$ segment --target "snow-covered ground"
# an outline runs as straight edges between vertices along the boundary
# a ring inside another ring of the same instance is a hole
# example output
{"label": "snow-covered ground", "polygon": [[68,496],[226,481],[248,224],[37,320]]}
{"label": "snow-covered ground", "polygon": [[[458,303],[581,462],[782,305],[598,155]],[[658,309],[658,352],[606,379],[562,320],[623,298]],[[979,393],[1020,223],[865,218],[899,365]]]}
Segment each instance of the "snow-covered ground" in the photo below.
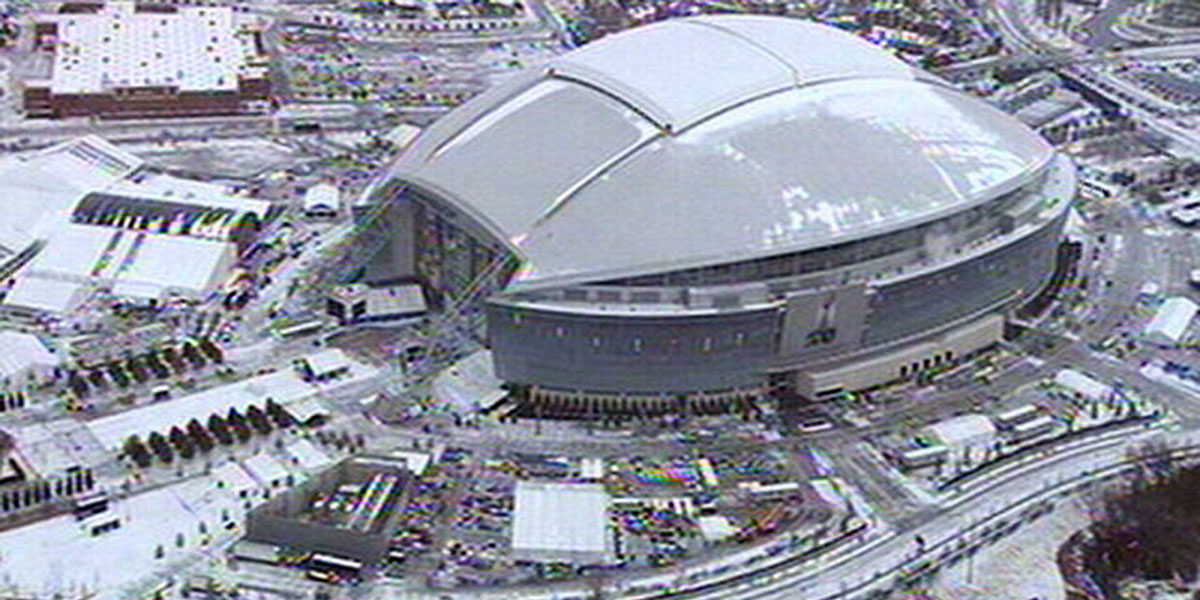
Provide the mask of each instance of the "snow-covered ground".
{"label": "snow-covered ground", "polygon": [[993,545],[983,548],[972,558],[965,559],[938,574],[933,591],[935,597],[958,600],[1026,600],[1033,598],[1044,600],[1065,600],[1065,592],[1056,562],[1057,550],[1066,539],[1088,523],[1087,514],[1080,500],[1073,498],[1059,503],[1054,511]]}
{"label": "snow-covered ground", "polygon": [[125,146],[157,167],[181,169],[191,172],[199,172],[228,177],[250,177],[265,171],[289,166],[304,158],[299,153],[285,146],[265,140],[228,139],[210,138],[203,140],[186,140]]}
{"label": "snow-covered ground", "polygon": [[[212,548],[229,541],[236,532],[226,530],[222,523],[222,514],[240,523],[244,512],[241,502],[223,490],[217,489],[210,478],[203,477],[132,497],[112,505],[110,511],[121,516],[120,528],[92,538],[71,514],[0,533],[0,596],[29,596],[42,598],[61,593],[66,598],[82,597],[94,591],[96,599],[130,597],[183,568],[207,563],[215,554]],[[163,558],[155,558],[159,545],[164,550]],[[201,534],[201,522],[206,532]]]}

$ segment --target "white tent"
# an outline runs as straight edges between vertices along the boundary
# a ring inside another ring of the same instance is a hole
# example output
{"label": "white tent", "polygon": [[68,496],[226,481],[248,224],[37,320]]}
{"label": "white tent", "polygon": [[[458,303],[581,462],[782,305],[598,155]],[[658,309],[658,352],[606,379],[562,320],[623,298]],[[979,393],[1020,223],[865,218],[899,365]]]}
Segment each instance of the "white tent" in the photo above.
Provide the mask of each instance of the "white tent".
{"label": "white tent", "polygon": [[514,556],[519,559],[540,562],[566,562],[578,564],[602,564],[611,561],[613,556],[613,539],[609,527],[608,512],[610,497],[600,484],[576,484],[521,481],[516,487],[512,544]]}
{"label": "white tent", "polygon": [[1178,343],[1200,308],[1191,300],[1185,297],[1172,297],[1164,302],[1144,330],[1143,335],[1148,341],[1159,344],[1168,345]]}
{"label": "white tent", "polygon": [[1111,387],[1077,371],[1070,369],[1062,369],[1056,374],[1054,382],[1089,400],[1097,401],[1107,399],[1113,392]]}
{"label": "white tent", "polygon": [[59,359],[47,349],[37,337],[30,334],[13,331],[0,331],[0,378],[12,378],[28,373],[41,373],[59,364]]}
{"label": "white tent", "polygon": [[937,422],[928,426],[926,430],[942,441],[949,448],[965,448],[990,444],[995,438],[996,430],[991,420],[987,416],[979,414],[967,414]]}

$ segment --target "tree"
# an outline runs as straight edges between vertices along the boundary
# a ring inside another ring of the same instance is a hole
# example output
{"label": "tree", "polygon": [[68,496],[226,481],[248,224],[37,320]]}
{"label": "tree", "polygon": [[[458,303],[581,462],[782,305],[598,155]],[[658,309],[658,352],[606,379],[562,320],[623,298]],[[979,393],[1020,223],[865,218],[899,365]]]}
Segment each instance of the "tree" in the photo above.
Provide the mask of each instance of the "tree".
{"label": "tree", "polygon": [[234,441],[233,435],[229,428],[227,422],[220,416],[215,414],[210,416],[208,423],[208,430],[219,443],[223,445],[231,445]]}
{"label": "tree", "polygon": [[1121,581],[1131,578],[1146,580],[1165,580],[1177,578],[1194,582],[1198,573],[1195,557],[1200,556],[1200,515],[1194,509],[1195,498],[1200,492],[1200,467],[1180,468],[1164,447],[1147,445],[1131,453],[1141,461],[1121,485],[1102,494],[1093,501],[1096,510],[1090,511],[1096,520],[1091,525],[1093,539],[1084,555],[1085,567],[1105,592],[1115,592]]}
{"label": "tree", "polygon": [[211,435],[197,419],[192,419],[187,425],[187,432],[196,446],[198,450],[206,454],[214,448],[215,443]]}
{"label": "tree", "polygon": [[174,455],[169,444],[162,434],[153,431],[148,438],[148,443],[150,448],[161,461],[168,464],[173,461]]}
{"label": "tree", "polygon": [[270,417],[275,426],[279,428],[288,428],[295,424],[295,419],[282,406],[269,398],[266,403],[266,412]]}
{"label": "tree", "polygon": [[169,432],[169,440],[180,456],[184,459],[191,459],[195,454],[195,445],[188,435],[178,426],[173,426]]}
{"label": "tree", "polygon": [[126,441],[124,447],[124,454],[132,460],[141,468],[146,468],[151,465],[153,457],[149,451],[137,435],[131,435]]}
{"label": "tree", "polygon": [[273,428],[266,414],[256,406],[251,406],[247,412],[248,419],[252,427],[261,435],[266,435],[270,433]]}
{"label": "tree", "polygon": [[252,433],[246,418],[234,408],[231,408],[227,416],[227,422],[230,429],[239,443],[244,443],[248,441],[252,435]]}
{"label": "tree", "polygon": [[207,364],[207,360],[201,354],[195,345],[189,342],[185,342],[182,347],[181,354],[194,368],[198,369],[203,367]]}
{"label": "tree", "polygon": [[213,342],[209,338],[205,337],[198,340],[198,344],[200,351],[214,363],[222,363],[224,359],[224,352]]}

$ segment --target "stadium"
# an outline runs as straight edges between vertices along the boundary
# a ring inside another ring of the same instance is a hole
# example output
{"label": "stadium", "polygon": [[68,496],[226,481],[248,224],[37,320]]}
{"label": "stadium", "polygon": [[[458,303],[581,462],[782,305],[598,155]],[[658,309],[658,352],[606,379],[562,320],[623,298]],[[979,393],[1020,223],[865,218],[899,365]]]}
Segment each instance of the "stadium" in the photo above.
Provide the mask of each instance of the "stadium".
{"label": "stadium", "polygon": [[809,399],[827,399],[943,367],[999,341],[1012,310],[1038,297],[1055,272],[1062,230],[1076,185],[1073,164],[1015,119],[849,34],[824,26],[785,18],[729,15],[676,19],[612,35],[515,76],[462,106],[428,128],[367,192],[368,205],[385,206],[392,240],[387,259],[423,282],[447,310],[478,311],[484,318],[495,371],[516,397],[543,415],[659,414],[677,410],[707,412],[781,389]]}

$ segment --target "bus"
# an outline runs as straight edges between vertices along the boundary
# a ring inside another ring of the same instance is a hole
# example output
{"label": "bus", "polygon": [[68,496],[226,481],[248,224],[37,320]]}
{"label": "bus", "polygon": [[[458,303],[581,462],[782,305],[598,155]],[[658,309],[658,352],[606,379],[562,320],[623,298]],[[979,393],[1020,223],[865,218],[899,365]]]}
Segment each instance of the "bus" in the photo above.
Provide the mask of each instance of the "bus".
{"label": "bus", "polygon": [[1025,421],[1032,419],[1040,413],[1040,409],[1036,406],[1032,404],[1026,404],[1000,413],[994,416],[995,423],[1000,430],[1008,430]]}
{"label": "bus", "polygon": [[307,576],[311,579],[331,583],[355,582],[360,578],[363,566],[361,562],[354,560],[323,553],[315,553],[307,560]]}
{"label": "bus", "polygon": [[89,517],[82,520],[81,524],[85,532],[91,536],[96,537],[108,532],[119,528],[121,524],[120,517],[112,513],[101,513]]}
{"label": "bus", "polygon": [[914,469],[936,465],[946,460],[948,453],[948,448],[943,445],[932,445],[923,447],[910,449],[900,452],[897,458],[904,469]]}
{"label": "bus", "polygon": [[312,319],[303,321],[288,323],[284,323],[274,328],[274,334],[281,339],[289,339],[311,334],[318,332],[325,326],[325,322],[319,319]]}
{"label": "bus", "polygon": [[108,496],[104,491],[99,491],[75,498],[73,502],[73,513],[77,520],[83,520],[106,511],[108,508]]}

